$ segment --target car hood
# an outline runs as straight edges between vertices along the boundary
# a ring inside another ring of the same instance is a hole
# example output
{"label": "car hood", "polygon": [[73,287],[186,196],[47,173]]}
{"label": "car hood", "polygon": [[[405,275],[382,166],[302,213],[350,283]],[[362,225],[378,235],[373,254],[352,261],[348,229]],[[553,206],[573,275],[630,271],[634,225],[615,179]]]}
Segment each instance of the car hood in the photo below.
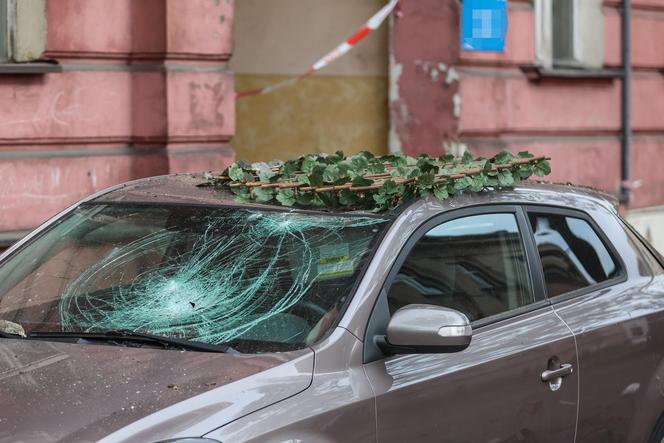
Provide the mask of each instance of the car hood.
{"label": "car hood", "polygon": [[192,436],[202,435],[232,420],[302,391],[310,385],[313,368],[313,352],[309,349],[287,353],[254,355],[238,355],[96,345],[82,345],[44,341],[0,339],[0,442],[22,442],[97,441],[106,437],[111,441],[139,441],[144,442],[185,435]]}

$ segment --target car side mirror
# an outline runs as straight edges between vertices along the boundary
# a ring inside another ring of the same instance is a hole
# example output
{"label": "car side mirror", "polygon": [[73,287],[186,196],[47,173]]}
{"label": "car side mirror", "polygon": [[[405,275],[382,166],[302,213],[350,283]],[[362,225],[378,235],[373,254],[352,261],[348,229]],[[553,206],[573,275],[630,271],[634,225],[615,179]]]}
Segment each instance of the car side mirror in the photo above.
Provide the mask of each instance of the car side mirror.
{"label": "car side mirror", "polygon": [[472,328],[466,315],[456,310],[432,305],[413,304],[404,307],[395,312],[388,324],[386,336],[377,338],[377,344],[386,355],[403,354],[450,353],[462,351],[469,346],[472,336]]}

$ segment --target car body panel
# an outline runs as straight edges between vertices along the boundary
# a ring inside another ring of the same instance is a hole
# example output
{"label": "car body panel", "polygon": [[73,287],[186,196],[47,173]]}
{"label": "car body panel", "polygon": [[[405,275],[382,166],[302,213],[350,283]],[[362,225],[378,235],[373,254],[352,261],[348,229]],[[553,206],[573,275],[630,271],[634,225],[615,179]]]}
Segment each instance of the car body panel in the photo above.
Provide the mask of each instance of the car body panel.
{"label": "car body panel", "polygon": [[337,327],[329,337],[315,346],[315,373],[311,387],[302,393],[240,419],[210,433],[205,436],[225,442],[259,442],[264,443],[298,442],[345,443],[375,441],[376,424],[374,394],[365,374],[362,362],[362,342],[343,328]]}
{"label": "car body panel", "polygon": [[538,310],[479,329],[474,334],[470,346],[462,352],[446,354],[395,356],[367,364],[367,373],[376,393],[378,425],[378,442],[416,441],[421,442],[506,442],[510,441],[555,442],[573,441],[577,415],[578,374],[574,373],[564,378],[560,387],[555,392],[540,378],[550,359],[555,357],[562,363],[569,363],[576,367],[576,352],[573,335],[548,305]]}
{"label": "car body panel", "polygon": [[640,255],[633,239],[618,220],[597,208],[590,213],[619,253],[629,278],[624,282],[574,297],[557,297],[552,299],[554,309],[571,328],[577,337],[581,383],[578,440],[586,442],[641,442],[647,440],[659,416],[664,410],[664,276],[652,269]]}
{"label": "car body panel", "polygon": [[[80,345],[68,343],[11,339],[2,339],[0,346],[0,442],[97,441],[112,432],[148,416],[153,424],[164,415],[175,410],[164,429],[167,437],[182,430],[186,431],[205,416],[218,427],[240,413],[247,413],[302,391],[310,384],[313,365],[313,353],[308,349],[287,353],[267,355],[238,355],[173,351],[100,345]],[[162,430],[151,429],[150,439]],[[268,386],[261,374],[267,374]],[[251,380],[248,385],[242,381],[247,378]]]}

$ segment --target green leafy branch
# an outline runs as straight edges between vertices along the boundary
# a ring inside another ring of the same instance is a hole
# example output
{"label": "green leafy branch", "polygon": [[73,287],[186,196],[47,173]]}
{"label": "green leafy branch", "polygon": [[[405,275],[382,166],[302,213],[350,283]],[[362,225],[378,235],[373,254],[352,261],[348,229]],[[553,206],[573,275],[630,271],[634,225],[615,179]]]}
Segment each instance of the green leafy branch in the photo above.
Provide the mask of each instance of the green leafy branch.
{"label": "green leafy branch", "polygon": [[446,155],[436,158],[423,154],[416,158],[403,155],[389,155],[377,157],[367,151],[348,157],[339,151],[331,155],[309,155],[285,162],[251,163],[240,161],[233,164],[219,176],[207,175],[208,180],[211,185],[230,188],[240,202],[279,203],[284,206],[321,207],[348,209],[368,209],[378,212],[387,211],[412,198],[432,195],[442,200],[463,191],[479,192],[486,188],[509,187],[534,175],[541,177],[548,175],[551,171],[548,158],[535,156],[525,151],[515,155],[505,150],[490,159],[474,158],[467,152],[462,156]]}

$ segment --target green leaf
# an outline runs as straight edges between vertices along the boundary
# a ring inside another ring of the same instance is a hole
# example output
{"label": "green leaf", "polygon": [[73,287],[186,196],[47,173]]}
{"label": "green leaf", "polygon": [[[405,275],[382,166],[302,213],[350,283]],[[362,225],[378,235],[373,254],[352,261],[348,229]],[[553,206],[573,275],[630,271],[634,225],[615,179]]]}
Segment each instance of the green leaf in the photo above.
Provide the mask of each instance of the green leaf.
{"label": "green leaf", "polygon": [[375,174],[380,174],[385,172],[385,167],[383,163],[379,161],[371,161],[369,164],[368,169],[370,173]]}
{"label": "green leaf", "polygon": [[381,193],[377,193],[373,195],[373,197],[374,201],[380,205],[382,205],[386,203],[391,197],[385,194]]}
{"label": "green leaf", "polygon": [[471,178],[471,183],[470,187],[473,192],[478,192],[482,191],[485,185],[485,177],[482,175],[476,175],[472,177]]}
{"label": "green leaf", "polygon": [[466,150],[463,154],[462,158],[462,162],[466,164],[470,163],[473,161],[473,157],[470,151],[468,150]]}
{"label": "green leaf", "polygon": [[534,165],[534,172],[536,176],[542,177],[547,175],[551,173],[551,168],[550,163],[546,160],[541,160]]}
{"label": "green leaf", "polygon": [[262,203],[272,201],[274,197],[274,193],[273,189],[269,188],[255,187],[257,188],[253,188],[253,193],[256,200],[257,201]]}
{"label": "green leaf", "polygon": [[518,172],[519,178],[523,179],[527,179],[529,177],[533,174],[533,169],[531,165],[527,164],[523,165],[522,165],[518,168]]}
{"label": "green leaf", "polygon": [[511,162],[518,158],[514,156],[514,155],[507,151],[503,150],[492,159],[493,164],[506,164]]}
{"label": "green leaf", "polygon": [[424,173],[426,174],[421,174],[418,178],[418,182],[421,187],[424,188],[431,188],[434,184],[435,180],[435,176],[433,174],[429,173]]}
{"label": "green leaf", "polygon": [[439,160],[444,163],[452,163],[457,158],[452,154],[446,154],[444,155],[439,157]]}
{"label": "green leaf", "polygon": [[354,193],[349,190],[342,190],[339,194],[339,203],[344,206],[352,206],[358,203],[359,199],[359,197]]}
{"label": "green leaf", "polygon": [[378,192],[382,194],[391,195],[397,193],[399,189],[397,185],[394,181],[390,180],[386,180],[381,186],[378,191]]}
{"label": "green leaf", "polygon": [[367,168],[368,166],[368,158],[360,154],[357,155],[353,156],[350,158],[350,162],[355,171],[361,171]]}
{"label": "green leaf", "polygon": [[310,176],[304,175],[301,175],[297,176],[297,182],[304,185],[309,185],[310,187],[311,183],[309,177]]}
{"label": "green leaf", "polygon": [[294,205],[296,201],[296,192],[292,189],[282,189],[278,191],[276,198],[283,206],[289,206],[289,207]]}
{"label": "green leaf", "polygon": [[315,167],[319,165],[319,163],[316,157],[310,156],[306,156],[302,162],[301,169],[301,171],[308,174],[312,172]]}
{"label": "green leaf", "polygon": [[507,169],[505,169],[500,171],[497,178],[500,186],[510,186],[514,184],[514,178],[511,171]]}
{"label": "green leaf", "polygon": [[355,187],[363,187],[370,186],[374,184],[374,180],[363,178],[365,177],[358,176],[352,180],[352,186]]}
{"label": "green leaf", "polygon": [[260,181],[269,181],[275,174],[272,170],[271,166],[264,162],[260,162],[252,164],[252,169],[258,176]]}
{"label": "green leaf", "polygon": [[239,166],[235,163],[228,168],[228,173],[231,180],[239,182],[243,182],[245,178],[245,171]]}
{"label": "green leaf", "polygon": [[323,203],[324,206],[334,208],[340,205],[336,194],[331,192],[329,193],[324,193],[318,194],[318,196]]}
{"label": "green leaf", "polygon": [[338,167],[335,165],[328,165],[324,170],[323,174],[323,178],[324,182],[332,183],[338,180],[339,180],[340,175]]}
{"label": "green leaf", "polygon": [[449,194],[446,186],[436,186],[433,188],[433,192],[436,198],[443,200],[447,199],[449,196]]}
{"label": "green leaf", "polygon": [[461,177],[463,178],[456,179],[454,183],[454,189],[458,191],[466,189],[472,185],[472,180],[468,177]]}
{"label": "green leaf", "polygon": [[314,203],[314,199],[316,195],[313,193],[305,192],[303,193],[298,193],[298,194],[296,198],[296,203],[301,206],[312,206]]}
{"label": "green leaf", "polygon": [[281,169],[281,175],[285,178],[292,178],[299,170],[299,162],[298,160],[295,160],[291,161],[285,162]]}
{"label": "green leaf", "polygon": [[420,158],[416,164],[423,173],[430,173],[437,174],[439,170],[439,167],[436,161],[428,158]]}
{"label": "green leaf", "polygon": [[325,167],[317,165],[312,168],[311,172],[308,177],[311,186],[319,187],[324,185],[324,181],[323,174],[324,176]]}
{"label": "green leaf", "polygon": [[522,159],[527,158],[533,158],[534,156],[533,154],[527,151],[522,151],[518,153],[518,157]]}

